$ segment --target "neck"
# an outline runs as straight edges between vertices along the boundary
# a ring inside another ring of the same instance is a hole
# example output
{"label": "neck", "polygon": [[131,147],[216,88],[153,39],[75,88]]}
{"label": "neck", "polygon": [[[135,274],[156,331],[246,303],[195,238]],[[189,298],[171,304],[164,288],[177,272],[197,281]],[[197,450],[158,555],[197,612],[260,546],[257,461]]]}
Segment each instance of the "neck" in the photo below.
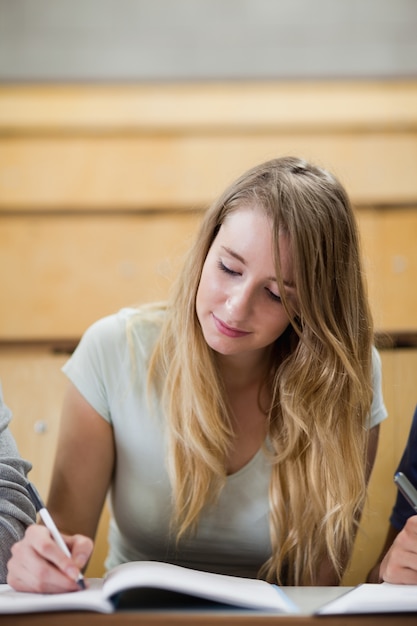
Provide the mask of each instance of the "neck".
{"label": "neck", "polygon": [[267,369],[269,351],[263,350],[262,352],[252,353],[249,355],[217,355],[217,362],[226,388],[246,388],[253,385],[259,385],[264,381]]}

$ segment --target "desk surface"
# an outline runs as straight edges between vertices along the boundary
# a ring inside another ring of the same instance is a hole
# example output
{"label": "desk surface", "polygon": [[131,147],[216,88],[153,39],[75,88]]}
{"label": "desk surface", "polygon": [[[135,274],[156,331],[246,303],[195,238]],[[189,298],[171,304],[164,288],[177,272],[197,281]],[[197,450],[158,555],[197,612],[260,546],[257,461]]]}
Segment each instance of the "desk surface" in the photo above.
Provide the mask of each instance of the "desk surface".
{"label": "desk surface", "polygon": [[363,615],[359,616],[347,615],[314,617],[310,616],[294,616],[272,615],[236,612],[182,612],[120,612],[109,615],[83,612],[26,614],[1,616],[1,626],[139,626],[269,626],[273,624],[279,626],[375,626],[416,626],[416,614]]}

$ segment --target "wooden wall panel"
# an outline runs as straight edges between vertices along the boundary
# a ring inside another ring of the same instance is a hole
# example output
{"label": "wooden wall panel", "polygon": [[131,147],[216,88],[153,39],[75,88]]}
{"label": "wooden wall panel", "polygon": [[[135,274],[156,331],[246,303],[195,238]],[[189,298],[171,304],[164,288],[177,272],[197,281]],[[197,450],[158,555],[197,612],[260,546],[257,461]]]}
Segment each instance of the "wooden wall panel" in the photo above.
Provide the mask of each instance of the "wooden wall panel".
{"label": "wooden wall panel", "polygon": [[392,204],[417,202],[417,132],[412,131],[395,133],[321,132],[267,132],[255,133],[250,128],[246,132],[232,133],[228,132],[190,135],[71,136],[39,137],[5,137],[0,140],[0,210],[91,210],[184,209],[205,207],[236,177],[249,167],[268,159],[283,155],[301,156],[328,168],[340,177],[356,204]]}
{"label": "wooden wall panel", "polygon": [[[61,372],[61,368],[68,358],[68,354],[55,354],[47,348],[36,348],[21,347],[0,350],[0,380],[2,384],[5,401],[13,413],[11,430],[16,440],[21,455],[32,463],[32,469],[28,478],[35,484],[43,499],[47,498],[54,462],[62,403],[67,383],[65,375]],[[109,514],[106,506],[101,517],[95,548],[87,570],[87,576],[101,576],[104,571],[104,561],[107,551],[107,533]]]}
{"label": "wooden wall panel", "polygon": [[417,291],[415,287],[417,279],[417,205],[404,208],[400,206],[388,208],[361,208],[356,212],[362,241],[362,248],[370,297],[376,328],[380,331],[411,331],[417,328]]}
{"label": "wooden wall panel", "polygon": [[417,186],[415,168],[417,157],[417,81],[355,82],[272,82],[209,83],[114,86],[0,86],[0,208],[45,209],[58,210],[64,208],[92,209],[198,207],[205,205],[232,179],[244,169],[262,160],[281,154],[299,154],[329,167],[343,179],[356,203],[417,202]]}
{"label": "wooden wall panel", "polygon": [[[165,298],[183,253],[187,249],[201,218],[198,212],[170,212],[165,213],[151,212],[146,214],[130,213],[16,214],[0,215],[0,289],[7,297],[8,306],[0,307],[0,341],[77,340],[86,327],[97,318],[133,303]],[[377,331],[410,331],[416,328],[417,291],[411,288],[417,277],[417,207],[384,209],[365,208],[357,210],[371,304]]]}
{"label": "wooden wall panel", "polygon": [[367,132],[377,128],[396,131],[417,126],[417,80],[331,81],[225,81],[118,84],[0,84],[0,132],[14,134],[82,132],[109,133],[120,130],[146,133],[156,131],[195,134],[214,130],[231,131],[250,128],[255,132],[266,132],[272,129],[290,130],[305,133],[314,128],[324,131],[342,128]]}
{"label": "wooden wall panel", "polygon": [[62,401],[66,382],[66,378],[60,369],[68,357],[67,355],[56,355],[47,350],[25,348],[21,349],[3,349],[0,353],[0,378],[5,402],[13,412],[11,430],[16,439],[21,455],[32,463],[33,467],[30,478],[37,486],[42,497],[46,498],[49,486],[57,439]]}
{"label": "wooden wall panel", "polygon": [[90,323],[98,318],[135,303],[165,298],[178,263],[200,218],[198,214],[188,213],[178,214],[172,213],[168,215],[153,214],[143,215],[72,215],[0,216],[0,291],[3,295],[3,305],[0,309],[0,340],[34,340],[77,339]]}
{"label": "wooden wall panel", "polygon": [[407,287],[416,279],[415,247],[417,192],[417,83],[413,81],[377,82],[192,84],[111,86],[0,86],[0,289],[9,303],[0,314],[0,340],[76,339],[93,319],[133,301],[165,297],[167,282],[161,279],[161,270],[197,223],[194,212],[206,208],[228,183],[249,166],[280,154],[299,154],[329,168],[342,179],[358,209],[372,303],[378,330],[414,330],[415,294]]}
{"label": "wooden wall panel", "polygon": [[380,280],[378,284],[378,298],[381,303],[381,317],[379,321],[379,327],[383,329],[416,330],[417,324],[417,205],[406,209],[382,211],[378,214],[378,246],[374,261],[377,272],[374,277],[375,282],[380,275]]}

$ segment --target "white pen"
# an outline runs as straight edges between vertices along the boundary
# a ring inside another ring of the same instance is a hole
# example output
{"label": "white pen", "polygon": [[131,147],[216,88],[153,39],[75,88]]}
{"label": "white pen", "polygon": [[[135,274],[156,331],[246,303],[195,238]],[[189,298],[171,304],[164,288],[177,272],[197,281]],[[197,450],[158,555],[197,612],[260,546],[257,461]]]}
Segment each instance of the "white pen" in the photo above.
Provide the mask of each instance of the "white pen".
{"label": "white pen", "polygon": [[[54,540],[64,553],[64,554],[70,558],[72,556],[57,527],[48,511],[35,487],[31,482],[27,482],[26,487],[31,500],[45,525],[51,534]],[[80,572],[76,582],[81,589],[85,589],[86,587],[83,575]]]}
{"label": "white pen", "polygon": [[397,472],[394,477],[394,481],[397,485],[398,488],[404,497],[416,513],[417,511],[417,490],[408,479],[402,472]]}

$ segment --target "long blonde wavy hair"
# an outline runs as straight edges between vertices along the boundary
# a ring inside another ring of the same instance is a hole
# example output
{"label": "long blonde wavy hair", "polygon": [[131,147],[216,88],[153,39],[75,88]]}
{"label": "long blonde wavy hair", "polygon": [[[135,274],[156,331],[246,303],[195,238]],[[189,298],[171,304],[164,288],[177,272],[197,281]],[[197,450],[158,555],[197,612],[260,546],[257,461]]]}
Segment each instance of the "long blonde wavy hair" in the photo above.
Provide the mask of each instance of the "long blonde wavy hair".
{"label": "long blonde wavy hair", "polygon": [[170,438],[170,467],[172,478],[177,540],[195,529],[202,509],[215,501],[226,479],[225,462],[234,435],[223,385],[216,363],[216,355],[206,344],[196,314],[196,296],[205,259],[221,225],[229,213],[249,204],[265,211],[272,223],[277,279],[286,308],[279,258],[279,233],[285,231],[290,237],[299,310],[289,326],[273,347],[266,385],[271,399],[268,411],[268,454],[271,460],[270,498],[270,529],[272,553],[259,574],[268,580],[288,584],[314,584],[319,564],[328,558],[340,577],[352,548],[358,519],[364,501],[366,488],[365,476],[367,436],[366,422],[372,399],[372,353],[373,329],[363,277],[357,228],[351,204],[343,187],[330,173],[298,158],[286,157],[268,161],[248,171],[230,186],[205,214],[196,238],[173,288],[161,334],[152,357],[149,378],[150,385],[162,391],[168,418]]}

